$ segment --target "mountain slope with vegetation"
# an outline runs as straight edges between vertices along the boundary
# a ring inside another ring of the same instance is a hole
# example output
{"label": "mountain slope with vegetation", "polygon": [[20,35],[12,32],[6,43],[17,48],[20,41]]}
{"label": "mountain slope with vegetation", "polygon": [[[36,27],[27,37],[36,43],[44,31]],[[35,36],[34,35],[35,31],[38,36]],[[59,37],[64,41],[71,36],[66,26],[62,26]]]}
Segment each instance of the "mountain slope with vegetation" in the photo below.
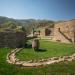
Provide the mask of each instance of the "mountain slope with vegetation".
{"label": "mountain slope with vegetation", "polygon": [[42,20],[28,19],[14,19],[6,17],[0,16],[0,31],[22,31],[22,29],[24,29],[28,32],[32,32],[31,31],[34,26],[35,28],[47,26],[51,26],[51,28],[54,24],[54,21],[48,20]]}

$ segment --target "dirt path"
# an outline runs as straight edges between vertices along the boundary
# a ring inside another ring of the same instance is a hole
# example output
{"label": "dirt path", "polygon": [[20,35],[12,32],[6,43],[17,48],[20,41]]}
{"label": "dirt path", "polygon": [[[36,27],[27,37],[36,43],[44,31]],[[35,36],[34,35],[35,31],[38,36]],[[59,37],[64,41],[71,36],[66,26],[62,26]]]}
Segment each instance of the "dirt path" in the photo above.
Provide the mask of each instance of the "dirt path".
{"label": "dirt path", "polygon": [[11,64],[22,65],[23,66],[27,66],[31,67],[36,66],[44,65],[56,63],[68,61],[74,61],[75,59],[75,54],[69,55],[71,56],[66,56],[54,57],[46,59],[42,59],[38,61],[37,60],[31,61],[33,60],[27,61],[21,61],[20,59],[16,58],[16,53],[17,53],[23,49],[21,48],[17,48],[13,50],[9,53],[7,55],[6,61]]}

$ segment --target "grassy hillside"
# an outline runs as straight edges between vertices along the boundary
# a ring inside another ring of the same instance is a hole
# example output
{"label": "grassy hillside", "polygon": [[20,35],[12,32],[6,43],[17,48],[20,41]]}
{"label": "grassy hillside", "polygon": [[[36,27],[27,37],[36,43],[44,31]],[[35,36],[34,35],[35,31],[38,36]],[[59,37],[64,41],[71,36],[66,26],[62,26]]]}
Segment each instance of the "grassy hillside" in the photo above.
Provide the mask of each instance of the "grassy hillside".
{"label": "grassy hillside", "polygon": [[[16,65],[10,64],[9,65],[6,61],[7,52],[8,53],[13,49],[5,48],[0,48],[0,75],[75,75],[75,61],[69,62],[63,62],[49,65],[36,67],[24,67]],[[34,59],[38,58],[36,59],[41,59],[41,57],[48,58],[45,56],[51,56],[52,58],[52,56],[67,55],[71,54],[75,52],[75,45],[69,44],[64,44],[51,42],[45,41],[41,41],[41,49],[46,49],[47,51],[42,52],[38,52],[37,51],[36,56],[32,56],[34,55],[32,49],[26,49],[22,50],[22,53],[21,51],[18,57],[25,60],[29,60],[29,59],[34,57]],[[27,57],[28,55],[29,57],[30,58]],[[21,54],[23,55],[20,55]]]}

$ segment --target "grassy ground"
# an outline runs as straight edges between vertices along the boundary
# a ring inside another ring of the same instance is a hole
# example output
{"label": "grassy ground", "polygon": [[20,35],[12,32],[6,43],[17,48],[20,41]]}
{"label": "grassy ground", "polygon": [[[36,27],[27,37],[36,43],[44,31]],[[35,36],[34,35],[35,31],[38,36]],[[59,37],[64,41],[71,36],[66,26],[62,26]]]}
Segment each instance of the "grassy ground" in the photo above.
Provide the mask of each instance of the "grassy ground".
{"label": "grassy ground", "polygon": [[[9,53],[11,49],[5,48],[0,48],[0,75],[75,75],[75,61],[71,62],[64,62],[66,63],[63,62],[56,64],[49,65],[36,67],[24,67],[11,64],[8,64],[6,61],[6,57],[7,53]],[[38,53],[39,57],[41,54],[44,56],[45,59],[45,57],[47,54],[45,53],[50,53],[47,55],[49,56],[50,54],[51,58],[53,55],[58,56],[62,54],[62,56],[64,52],[64,56],[65,55],[69,54],[68,55],[73,53],[75,49],[75,45],[70,45],[57,43],[42,41],[41,42],[41,49],[46,49],[47,51],[43,52],[38,52],[39,54]],[[22,52],[25,50],[21,50],[23,51],[19,53],[22,54],[23,54],[24,57],[25,56],[27,55],[24,55],[26,53],[27,51],[24,52],[24,54]],[[27,49],[30,54],[31,56],[31,51],[33,50]],[[21,58],[25,60],[26,57],[23,58],[21,55]],[[29,61],[28,57],[27,56],[27,61],[28,59]],[[29,57],[30,59],[32,56]],[[53,50],[51,51],[48,50]],[[45,54],[46,54],[45,56],[44,54]],[[38,58],[40,59],[40,57]],[[45,45],[46,44],[48,45]],[[49,48],[51,49],[48,49]],[[54,52],[55,51],[57,52]],[[51,53],[52,52],[54,53]]]}
{"label": "grassy ground", "polygon": [[75,44],[65,44],[54,42],[47,41],[43,40],[40,40],[40,49],[42,49],[38,52],[36,52],[31,48],[27,48],[23,49],[20,53],[17,54],[17,57],[22,60],[32,60],[30,59],[34,60],[34,59],[38,60],[43,58],[47,58],[55,56],[61,56],[66,55],[70,55],[74,53],[75,53]]}

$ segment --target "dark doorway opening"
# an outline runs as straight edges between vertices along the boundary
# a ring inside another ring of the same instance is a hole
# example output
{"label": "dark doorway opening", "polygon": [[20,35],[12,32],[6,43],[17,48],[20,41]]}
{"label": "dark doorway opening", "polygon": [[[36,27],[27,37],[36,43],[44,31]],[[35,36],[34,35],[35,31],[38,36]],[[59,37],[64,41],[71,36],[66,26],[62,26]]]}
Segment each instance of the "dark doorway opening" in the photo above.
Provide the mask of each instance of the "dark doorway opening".
{"label": "dark doorway opening", "polygon": [[51,30],[49,29],[45,29],[45,36],[50,36],[51,32]]}

